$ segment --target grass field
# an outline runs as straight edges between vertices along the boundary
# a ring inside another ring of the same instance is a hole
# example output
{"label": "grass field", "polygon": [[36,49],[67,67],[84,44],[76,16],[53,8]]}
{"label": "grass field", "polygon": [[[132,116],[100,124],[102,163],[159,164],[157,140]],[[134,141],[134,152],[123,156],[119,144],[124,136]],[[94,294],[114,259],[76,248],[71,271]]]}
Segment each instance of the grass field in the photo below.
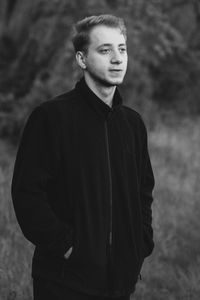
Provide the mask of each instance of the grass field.
{"label": "grass field", "polygon": [[[200,183],[200,120],[187,120],[175,120],[170,124],[158,123],[149,135],[149,146],[156,182],[156,187],[154,191],[153,216],[154,236],[156,246],[152,256],[145,260],[142,271],[142,280],[138,282],[136,293],[131,300],[200,300],[200,294]],[[1,235],[0,242],[0,300],[32,300],[31,275],[30,277],[31,259],[33,248],[31,244],[26,241],[17,225],[11,202],[10,188],[15,152],[2,141],[0,145],[0,231]]]}
{"label": "grass field", "polygon": [[137,293],[133,299],[142,300],[179,300],[200,299],[200,203],[200,139],[200,120],[187,120],[174,120],[171,125],[164,125],[158,124],[155,129],[150,135],[149,145],[156,182],[156,187],[154,193],[153,216],[156,247],[152,256],[146,260],[143,269],[143,280],[138,284]]}

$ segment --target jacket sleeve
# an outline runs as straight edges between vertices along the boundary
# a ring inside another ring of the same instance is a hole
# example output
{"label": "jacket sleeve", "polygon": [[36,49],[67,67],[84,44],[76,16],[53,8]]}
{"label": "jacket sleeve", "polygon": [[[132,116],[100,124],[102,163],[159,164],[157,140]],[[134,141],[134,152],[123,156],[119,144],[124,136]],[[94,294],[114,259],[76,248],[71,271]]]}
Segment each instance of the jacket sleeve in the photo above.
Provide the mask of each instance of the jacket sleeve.
{"label": "jacket sleeve", "polygon": [[25,237],[35,245],[39,247],[47,253],[54,255],[63,255],[72,245],[73,229],[67,224],[62,222],[55,214],[48,203],[46,189],[48,181],[53,179],[56,175],[58,171],[59,161],[59,154],[57,137],[56,132],[56,125],[49,121],[45,110],[42,106],[38,106],[33,110],[28,119],[24,128],[18,149],[14,167],[13,176],[11,186],[11,192],[13,204],[16,216],[21,229]]}
{"label": "jacket sleeve", "polygon": [[145,126],[143,122],[143,128],[144,136],[142,154],[142,166],[141,175],[142,173],[141,180],[141,194],[142,208],[143,226],[143,230],[144,252],[144,257],[145,257],[149,256],[152,252],[154,247],[153,235],[152,220],[152,208],[151,208],[153,200],[153,190],[155,183],[154,176],[152,168],[148,150],[147,131]]}

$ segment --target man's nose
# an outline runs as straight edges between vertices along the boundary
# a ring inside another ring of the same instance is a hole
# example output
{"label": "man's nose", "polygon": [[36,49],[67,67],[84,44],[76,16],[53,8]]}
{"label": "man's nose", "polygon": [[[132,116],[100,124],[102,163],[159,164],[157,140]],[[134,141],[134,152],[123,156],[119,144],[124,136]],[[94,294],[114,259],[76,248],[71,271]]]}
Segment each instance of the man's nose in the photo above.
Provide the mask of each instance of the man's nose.
{"label": "man's nose", "polygon": [[120,55],[119,51],[114,51],[111,58],[111,63],[115,63],[119,64],[122,63],[121,53]]}

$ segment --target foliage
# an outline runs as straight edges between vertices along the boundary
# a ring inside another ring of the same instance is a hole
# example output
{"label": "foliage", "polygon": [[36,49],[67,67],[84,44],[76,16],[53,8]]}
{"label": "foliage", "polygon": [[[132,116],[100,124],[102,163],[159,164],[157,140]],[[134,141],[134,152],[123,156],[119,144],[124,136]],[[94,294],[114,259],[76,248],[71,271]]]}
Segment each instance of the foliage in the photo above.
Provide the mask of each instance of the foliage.
{"label": "foliage", "polygon": [[[177,2],[158,0],[136,0],[132,1],[127,0],[81,1],[36,0],[32,2],[24,0],[0,0],[0,112],[0,134],[16,142],[19,137],[20,130],[27,116],[35,105],[50,98],[59,93],[72,88],[80,73],[76,66],[71,40],[73,23],[81,18],[91,14],[110,13],[120,16],[125,19],[128,30],[128,40],[129,66],[125,82],[122,87],[123,92],[126,97],[126,104],[142,109],[153,100],[162,105],[167,104],[171,106],[174,102],[185,99],[184,104],[188,108],[191,102],[195,112],[198,105],[197,99],[199,94],[198,76],[199,68],[199,58],[198,53],[199,45],[195,38],[199,35],[199,17],[193,14],[195,1],[186,2],[191,13],[188,15],[184,5],[185,1]],[[185,15],[190,17],[191,25],[184,21]],[[184,28],[187,28],[187,35],[185,38],[184,33]]]}
{"label": "foliage", "polygon": [[198,0],[193,0],[187,1],[183,0],[174,1],[168,0],[166,1],[162,1],[162,9],[168,16],[171,24],[181,35],[184,41],[185,45],[184,49],[181,51],[176,51],[173,55],[169,55],[164,59],[162,61],[158,67],[151,68],[151,72],[154,83],[154,87],[153,98],[165,108],[169,107],[181,113],[199,114],[200,110],[199,86],[200,58],[200,38],[199,34],[200,24],[200,4]]}

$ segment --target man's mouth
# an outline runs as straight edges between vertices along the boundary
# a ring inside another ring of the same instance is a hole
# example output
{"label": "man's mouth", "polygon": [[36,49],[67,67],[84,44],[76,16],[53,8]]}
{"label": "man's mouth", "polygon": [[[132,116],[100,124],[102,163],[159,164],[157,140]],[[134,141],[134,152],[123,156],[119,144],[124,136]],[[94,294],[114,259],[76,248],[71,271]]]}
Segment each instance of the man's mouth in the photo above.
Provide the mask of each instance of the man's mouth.
{"label": "man's mouth", "polygon": [[122,72],[124,70],[120,69],[110,69],[111,72]]}

